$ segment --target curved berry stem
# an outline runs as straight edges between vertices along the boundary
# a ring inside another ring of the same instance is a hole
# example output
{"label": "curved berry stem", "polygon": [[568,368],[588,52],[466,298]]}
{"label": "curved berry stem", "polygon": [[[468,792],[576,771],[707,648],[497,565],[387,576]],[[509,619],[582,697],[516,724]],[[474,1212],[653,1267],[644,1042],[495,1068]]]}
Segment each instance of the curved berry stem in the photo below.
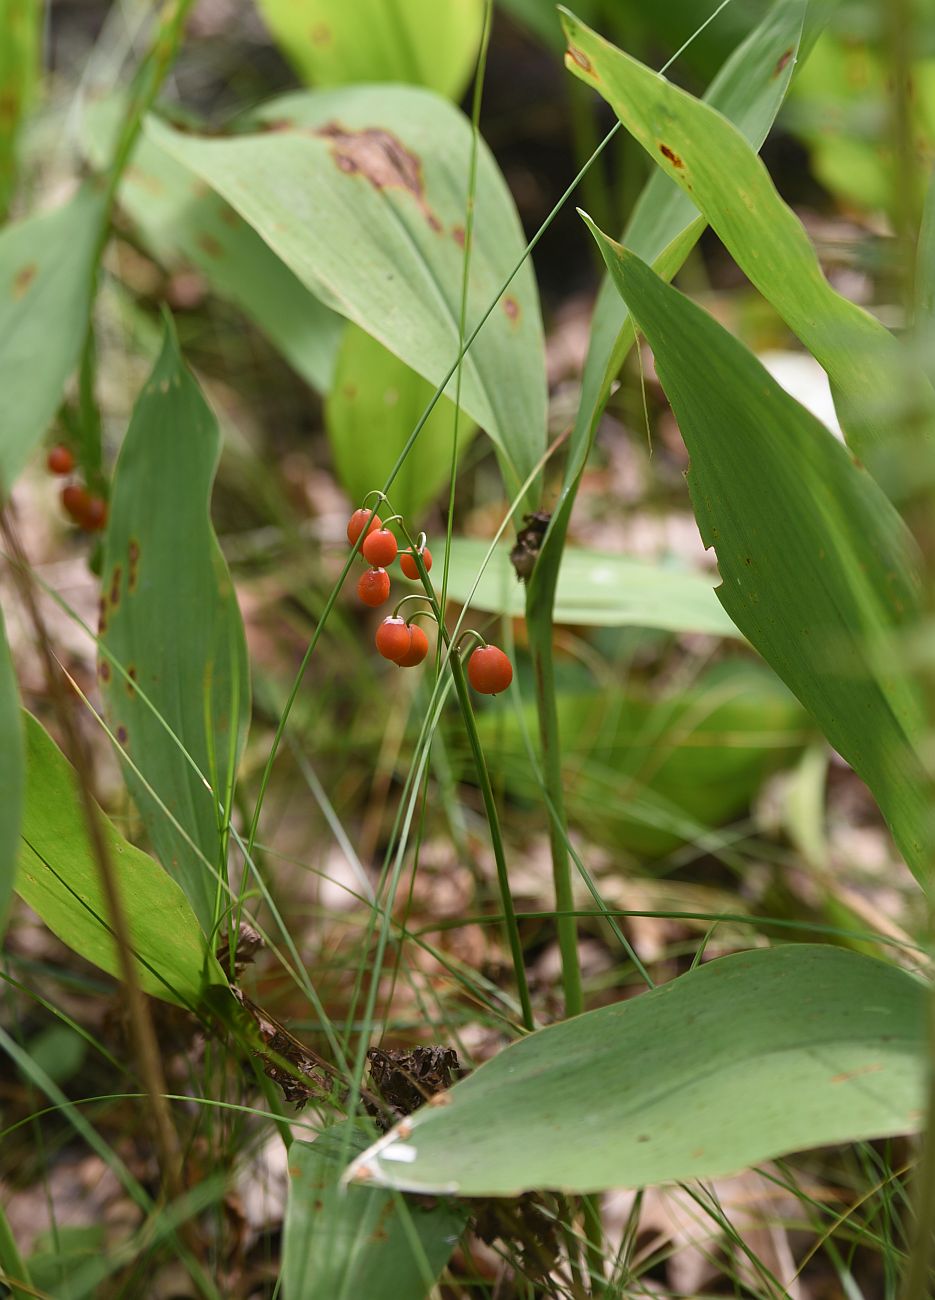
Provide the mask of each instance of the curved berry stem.
{"label": "curved berry stem", "polygon": [[455,653],[462,654],[462,643],[465,637],[474,637],[477,643],[474,649],[483,648],[487,648],[488,644],[481,634],[473,628],[463,629],[454,648]]}
{"label": "curved berry stem", "polygon": [[[393,611],[393,618],[398,617],[402,606],[408,601],[426,601],[432,608],[421,612],[430,614],[438,624],[438,616],[432,600],[422,593],[410,593],[401,598],[397,603]],[[411,621],[410,617],[407,621]]]}

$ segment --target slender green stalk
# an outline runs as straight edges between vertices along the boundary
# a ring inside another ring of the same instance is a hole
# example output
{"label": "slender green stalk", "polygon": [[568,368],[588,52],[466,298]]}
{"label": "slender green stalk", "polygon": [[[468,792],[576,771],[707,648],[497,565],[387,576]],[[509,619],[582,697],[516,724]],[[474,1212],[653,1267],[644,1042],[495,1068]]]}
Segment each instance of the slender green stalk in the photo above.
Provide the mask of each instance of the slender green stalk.
{"label": "slender green stalk", "polygon": [[544,784],[552,812],[549,822],[549,831],[556,913],[556,928],[561,958],[564,1005],[566,1017],[578,1015],[583,1009],[583,993],[579,960],[577,922],[573,914],[574,908],[571,868],[567,847],[567,825],[564,804],[561,746],[554,677],[552,603],[537,601],[533,592],[527,588],[527,633],[535,673],[536,697]]}
{"label": "slender green stalk", "polygon": [[535,1027],[517,920],[513,904],[497,808],[459,654],[455,649],[448,658],[477,775],[480,785],[494,853],[505,923],[523,1016],[524,1025],[528,1031]]}

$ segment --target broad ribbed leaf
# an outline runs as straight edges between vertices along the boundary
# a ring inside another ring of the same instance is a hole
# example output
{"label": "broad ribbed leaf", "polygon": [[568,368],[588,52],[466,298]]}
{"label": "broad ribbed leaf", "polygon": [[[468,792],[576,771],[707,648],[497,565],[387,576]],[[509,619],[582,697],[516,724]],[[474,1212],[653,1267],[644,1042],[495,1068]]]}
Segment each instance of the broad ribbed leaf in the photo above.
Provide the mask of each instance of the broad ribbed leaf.
{"label": "broad ribbed leaf", "polygon": [[703,542],[715,549],[723,582],[717,595],[734,622],[812,714],[829,740],[869,785],[909,866],[923,882],[929,878],[930,793],[915,746],[924,730],[919,696],[899,667],[897,632],[918,613],[918,581],[912,544],[904,524],[877,484],[822,424],[781,389],[749,351],[695,304],[659,279],[640,259],[591,227],[618,287],[654,352],[658,372],[691,457],[688,483]]}
{"label": "broad ribbed leaf", "polygon": [[652,991],[543,1029],[507,1048],[447,1093],[448,1105],[423,1108],[407,1121],[411,1137],[393,1131],[358,1158],[351,1170],[372,1183],[414,1191],[506,1196],[534,1187],[583,1192],[724,1175],[772,1157],[813,1146],[917,1131],[923,1119],[926,986],[904,972],[874,959],[832,947],[790,945],[717,959]]}
{"label": "broad ribbed leaf", "polygon": [[[737,638],[742,636],[716,600],[713,578],[678,567],[635,560],[618,554],[565,547],[562,556],[554,609],[555,622],[589,626],[627,626],[698,632]],[[497,548],[477,581],[489,544],[475,539],[455,539],[452,545],[448,592],[449,597],[479,610],[522,617],[525,605],[523,584],[519,582],[509,558],[509,546]]]}
{"label": "broad ribbed leaf", "polygon": [[18,692],[2,616],[0,611],[0,792],[0,914],[0,938],[5,927],[8,905],[13,891],[20,832],[24,778],[22,741]]}
{"label": "broad ribbed leaf", "polygon": [[429,1292],[456,1245],[467,1218],[466,1208],[448,1202],[424,1205],[378,1189],[342,1188],[339,1180],[347,1161],[367,1144],[362,1134],[342,1124],[323,1132],[313,1143],[295,1142],[289,1152],[290,1179],[283,1252],[283,1280],[285,1300],[422,1300]]}
{"label": "broad ribbed leaf", "polygon": [[258,0],[258,6],[278,43],[307,83],[322,86],[338,86],[356,82],[403,82],[424,86],[456,100],[462,94],[472,69],[481,34],[484,0],[408,0],[401,6],[381,0]]}
{"label": "broad ribbed leaf", "polygon": [[0,232],[0,390],[3,394],[4,416],[0,433],[0,500],[7,494],[46,430],[62,400],[65,382],[76,366],[87,329],[93,283],[94,257],[104,215],[103,197],[87,187],[59,209],[23,221]]}
{"label": "broad ribbed leaf", "polygon": [[[355,506],[361,503],[369,492],[382,487],[434,390],[430,384],[372,337],[352,324],[347,327],[337,360],[333,386],[325,406],[325,423],[339,480]],[[454,405],[443,397],[433,410],[391,487],[390,498],[394,510],[402,515],[416,536],[421,530],[420,513],[449,483],[454,435]],[[459,456],[468,446],[477,430],[473,421],[462,412],[458,429]]]}
{"label": "broad ribbed leaf", "polygon": [[[116,467],[102,578],[100,678],[111,728],[139,771],[125,765],[125,778],[163,866],[183,888],[206,932],[212,931],[216,897],[224,908],[227,894],[217,876],[223,865],[220,811],[235,773],[249,717],[250,697],[244,633],[234,590],[210,522],[209,502],[219,451],[219,428],[196,383],[182,363],[172,331],[168,329],[159,361],[139,398]],[[111,663],[111,655],[130,680]]]}
{"label": "broad ribbed leaf", "polygon": [[[220,196],[192,179],[191,172],[144,135],[138,142],[118,190],[119,201],[149,252],[170,271],[194,266],[213,292],[237,305],[256,324],[302,378],[322,394],[330,389],[337,352],[346,322],[309,292],[252,228]],[[125,108],[118,98],[91,105],[84,120],[85,146],[92,162],[101,168],[112,154]]]}
{"label": "broad ribbed leaf", "polygon": [[[316,296],[360,325],[432,384],[440,383],[457,358],[465,213],[471,144],[470,124],[454,106],[427,91],[400,85],[291,95],[267,105],[255,120],[260,133],[225,139],[200,139],[149,120],[150,137],[224,196]],[[516,493],[545,451],[546,392],[541,318],[532,270],[527,261],[501,299],[464,361],[461,404],[497,444],[508,492]],[[478,157],[474,239],[467,318],[468,332],[477,324],[522,253],[525,242],[512,200],[489,150],[481,143]]]}
{"label": "broad ribbed leaf", "polygon": [[[66,945],[103,970],[120,977],[120,966],[112,935],[98,863],[90,840],[76,771],[34,717],[25,713],[26,784],[16,891]],[[142,989],[154,996],[183,1005],[196,1006],[206,982],[225,984],[224,975],[213,956],[206,955],[205,940],[195,916],[181,889],[159,868],[157,862],[124,839],[103,812],[99,812],[101,830],[119,885]]]}
{"label": "broad ribbed leaf", "polygon": [[923,376],[909,368],[897,341],[877,320],[830,288],[801,222],[780,197],[766,169],[740,131],[722,115],[602,39],[566,12],[563,19],[568,40],[567,67],[606,98],[625,126],[666,174],[676,181],[709,222],[742,269],[829,373],[841,420],[851,446],[881,479],[886,472],[886,448],[891,444],[894,418],[910,409],[935,412],[935,394]]}

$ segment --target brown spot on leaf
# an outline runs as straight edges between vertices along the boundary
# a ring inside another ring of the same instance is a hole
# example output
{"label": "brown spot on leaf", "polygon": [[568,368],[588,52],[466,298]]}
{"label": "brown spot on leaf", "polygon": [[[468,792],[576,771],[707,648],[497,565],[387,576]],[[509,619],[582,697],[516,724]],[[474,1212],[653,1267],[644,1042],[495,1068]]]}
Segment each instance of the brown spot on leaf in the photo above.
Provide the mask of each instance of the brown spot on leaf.
{"label": "brown spot on leaf", "polygon": [[464,227],[460,226],[454,226],[451,233],[454,240],[461,248],[465,248],[466,233]]}
{"label": "brown spot on leaf", "polygon": [[569,43],[566,58],[570,60],[588,74],[597,77],[592,64],[588,57],[580,50]]}
{"label": "brown spot on leaf", "polygon": [[331,141],[331,155],[340,170],[349,175],[360,175],[378,190],[403,189],[414,199],[433,231],[441,231],[442,225],[427,203],[420,159],[402,143],[398,137],[383,128],[374,127],[351,130],[334,121],[312,132],[317,136]]}
{"label": "brown spot on leaf", "polygon": [[312,27],[310,34],[310,38],[313,45],[322,46],[330,44],[332,37],[332,33],[327,24],[321,22]]}
{"label": "brown spot on leaf", "polygon": [[102,594],[99,600],[98,634],[102,635],[106,632],[108,624],[107,614],[108,610],[106,596]]}
{"label": "brown spot on leaf", "polygon": [[111,677],[111,668],[109,662],[103,658],[98,665],[98,673],[100,680],[104,683],[109,682]]}
{"label": "brown spot on leaf", "polygon": [[223,246],[214,236],[207,232],[204,232],[198,236],[197,241],[198,245],[209,257],[218,258],[222,256],[224,252]]}
{"label": "brown spot on leaf", "polygon": [[682,159],[666,144],[660,143],[659,147],[661,152],[676,168],[683,169],[685,165]]}
{"label": "brown spot on leaf", "polygon": [[228,205],[223,205],[219,212],[219,219],[226,225],[233,228],[237,226],[240,220],[239,216],[235,210]]}
{"label": "brown spot on leaf", "polygon": [[116,608],[120,600],[120,588],[122,576],[122,566],[118,564],[114,567],[111,579],[109,595],[109,600],[112,607]]}
{"label": "brown spot on leaf", "polygon": [[14,276],[12,288],[12,297],[17,301],[23,298],[33,282],[38,272],[38,265],[34,262],[30,262],[19,269]]}
{"label": "brown spot on leaf", "polygon": [[777,61],[772,75],[774,78],[779,76],[793,57],[794,51],[792,48],[787,48],[781,55]]}
{"label": "brown spot on leaf", "polygon": [[129,165],[125,171],[125,175],[128,180],[153,196],[161,196],[165,190],[163,182],[151,174],[134,165]]}
{"label": "brown spot on leaf", "polygon": [[515,324],[519,320],[521,312],[519,304],[515,297],[511,296],[505,296],[502,302],[503,309],[510,322]]}
{"label": "brown spot on leaf", "polygon": [[134,593],[138,584],[138,565],[140,553],[140,547],[137,539],[131,538],[128,545],[128,593]]}
{"label": "brown spot on leaf", "polygon": [[128,732],[126,726],[121,723],[116,729],[116,737],[120,745],[126,747],[128,739]]}
{"label": "brown spot on leaf", "polygon": [[850,1071],[846,1071],[831,1077],[830,1082],[835,1083],[847,1082],[855,1078],[868,1074],[877,1072],[883,1069],[882,1063],[873,1063],[862,1066]]}
{"label": "brown spot on leaf", "polygon": [[131,699],[135,696],[135,684],[137,680],[137,670],[134,665],[130,665],[127,671],[126,690]]}
{"label": "brown spot on leaf", "polygon": [[10,89],[6,89],[0,95],[0,124],[8,131],[16,122],[19,116],[21,104],[19,97]]}

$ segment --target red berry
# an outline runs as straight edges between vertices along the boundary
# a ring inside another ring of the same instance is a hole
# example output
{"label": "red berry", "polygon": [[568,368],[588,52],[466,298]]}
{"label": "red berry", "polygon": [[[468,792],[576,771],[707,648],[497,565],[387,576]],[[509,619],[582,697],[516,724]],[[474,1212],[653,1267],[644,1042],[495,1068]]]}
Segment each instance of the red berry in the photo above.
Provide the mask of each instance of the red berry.
{"label": "red berry", "polygon": [[410,667],[415,666],[422,662],[428,653],[429,645],[428,639],[422,628],[416,624],[411,624],[411,642],[410,647],[404,655],[396,660],[400,667]]}
{"label": "red berry", "polygon": [[73,454],[67,446],[60,444],[50,448],[47,457],[47,466],[50,472],[57,475],[67,475],[74,469],[75,461]]}
{"label": "red berry", "polygon": [[369,606],[374,607],[381,605],[388,599],[390,592],[390,579],[384,568],[370,568],[364,572],[358,583],[357,591],[362,602]]}
{"label": "red berry", "polygon": [[467,669],[468,680],[475,690],[483,694],[497,694],[509,687],[513,676],[512,666],[507,656],[495,646],[488,645],[474,650],[469,659]]}
{"label": "red berry", "polygon": [[395,536],[389,529],[382,527],[375,531],[371,531],[362,543],[361,552],[368,563],[377,567],[386,567],[391,564],[396,557],[397,551],[397,542]]}
{"label": "red berry", "polygon": [[103,498],[96,496],[91,496],[88,501],[83,516],[79,521],[81,525],[85,530],[90,532],[101,531],[105,528],[108,516],[108,508],[107,503]]}
{"label": "red berry", "polygon": [[64,510],[75,522],[81,524],[90,504],[91,498],[86,488],[78,484],[68,484],[62,490],[61,499]]}
{"label": "red berry", "polygon": [[412,636],[412,628],[400,617],[391,617],[384,620],[377,629],[375,640],[376,648],[383,657],[393,662],[397,662],[409,652]]}
{"label": "red berry", "polygon": [[[380,519],[374,514],[372,518],[370,509],[362,508],[354,512],[347,525],[347,536],[349,543],[353,546],[357,541],[366,527],[368,534],[380,526]],[[368,520],[371,520],[368,528]]]}
{"label": "red berry", "polygon": [[[402,571],[406,577],[415,580],[419,580],[419,573],[415,559],[411,553],[407,552],[400,557],[400,563]],[[423,561],[426,571],[430,571],[432,566],[432,558],[430,550],[426,547],[421,552]]]}

